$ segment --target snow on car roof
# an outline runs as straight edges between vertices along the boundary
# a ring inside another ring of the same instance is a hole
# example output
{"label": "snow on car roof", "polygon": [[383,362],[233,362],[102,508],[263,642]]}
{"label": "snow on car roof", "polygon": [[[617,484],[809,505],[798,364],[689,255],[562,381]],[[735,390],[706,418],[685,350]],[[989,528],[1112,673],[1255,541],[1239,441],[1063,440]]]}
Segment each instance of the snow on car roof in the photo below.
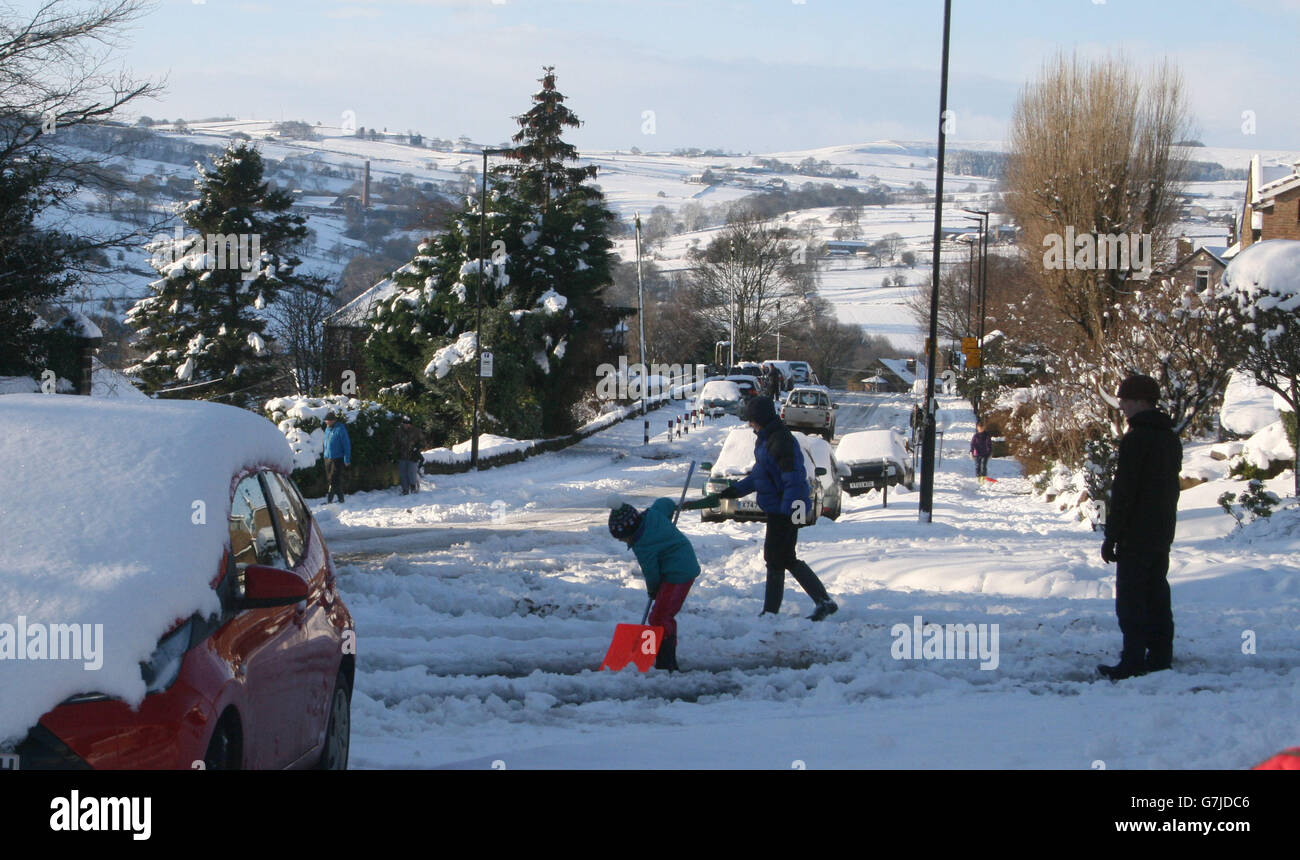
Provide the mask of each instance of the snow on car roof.
{"label": "snow on car roof", "polygon": [[842,463],[882,459],[894,459],[904,463],[908,458],[902,436],[893,429],[859,431],[847,434],[841,439],[836,450],[836,459]]}
{"label": "snow on car roof", "polygon": [[[756,434],[747,424],[732,429],[724,441],[723,446],[710,472],[711,478],[742,478],[752,470],[755,464],[754,450],[756,442]],[[792,430],[792,434],[800,444],[804,455],[806,472],[811,478],[814,474],[815,462],[809,451],[811,438],[802,433]]]}
{"label": "snow on car roof", "polygon": [[698,395],[697,400],[701,401],[709,399],[732,400],[739,400],[742,396],[739,387],[734,381],[720,380],[707,382]]}
{"label": "snow on car roof", "polygon": [[[293,456],[283,435],[266,418],[235,407],[203,402],[109,399],[64,395],[17,394],[0,397],[0,492],[3,532],[0,542],[0,722],[0,741],[22,735],[47,711],[74,694],[99,691],[138,705],[146,692],[139,667],[178,618],[220,610],[211,585],[227,543],[232,479],[245,468],[267,466],[289,471]],[[82,659],[51,659],[54,643],[41,636],[44,659],[36,659],[35,630],[52,631],[51,625],[88,625],[96,656],[83,647]]]}

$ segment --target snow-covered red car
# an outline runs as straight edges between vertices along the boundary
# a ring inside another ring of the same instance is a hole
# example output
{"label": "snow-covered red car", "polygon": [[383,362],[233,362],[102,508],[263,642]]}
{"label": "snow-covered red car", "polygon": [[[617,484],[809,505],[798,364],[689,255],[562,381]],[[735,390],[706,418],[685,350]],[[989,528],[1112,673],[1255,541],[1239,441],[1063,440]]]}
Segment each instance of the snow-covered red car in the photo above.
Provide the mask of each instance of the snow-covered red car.
{"label": "snow-covered red car", "polygon": [[234,407],[198,402],[140,400],[117,401],[62,395],[0,396],[0,488],[6,534],[0,544],[0,657],[0,752],[9,768],[345,768],[348,760],[351,697],[356,653],[352,618],[338,594],[330,555],[313,517],[290,478],[293,454],[281,433],[266,418]]}

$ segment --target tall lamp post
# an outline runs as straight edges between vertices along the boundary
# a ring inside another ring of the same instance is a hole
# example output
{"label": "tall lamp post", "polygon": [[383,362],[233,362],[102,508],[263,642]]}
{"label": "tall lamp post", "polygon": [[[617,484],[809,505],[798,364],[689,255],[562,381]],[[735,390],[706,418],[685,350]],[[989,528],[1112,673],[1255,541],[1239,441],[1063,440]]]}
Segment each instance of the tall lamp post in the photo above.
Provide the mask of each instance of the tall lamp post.
{"label": "tall lamp post", "polygon": [[[989,222],[990,212],[981,210],[965,209],[965,211],[982,218],[979,283],[977,304],[979,324],[977,334],[978,344],[982,351],[984,335],[985,302],[987,287],[987,265]],[[978,416],[983,376],[983,362],[981,353],[975,397],[972,401],[972,405]]]}
{"label": "tall lamp post", "polygon": [[927,523],[932,521],[936,438],[935,429],[935,376],[937,368],[937,328],[941,269],[942,212],[944,167],[946,138],[951,0],[945,0],[941,70],[941,82],[938,139],[936,166],[936,178],[931,301],[929,324],[928,368],[922,454],[922,476],[919,509],[919,520]]}
{"label": "tall lamp post", "polygon": [[479,409],[482,397],[483,368],[481,361],[482,344],[481,331],[483,294],[487,284],[485,247],[486,243],[485,215],[487,206],[486,183],[489,155],[503,154],[512,150],[508,149],[485,147],[482,151],[483,159],[482,182],[480,204],[479,283],[476,292],[476,316],[474,370],[476,380],[474,406],[472,418],[471,461],[471,469],[478,470],[479,432]]}

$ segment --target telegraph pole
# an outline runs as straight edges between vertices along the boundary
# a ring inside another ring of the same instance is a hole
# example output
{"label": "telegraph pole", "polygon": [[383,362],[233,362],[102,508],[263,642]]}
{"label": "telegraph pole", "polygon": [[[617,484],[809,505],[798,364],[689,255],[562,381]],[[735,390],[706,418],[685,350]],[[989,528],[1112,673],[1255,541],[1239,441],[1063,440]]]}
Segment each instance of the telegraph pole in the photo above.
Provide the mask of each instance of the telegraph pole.
{"label": "telegraph pole", "polygon": [[471,454],[470,463],[473,470],[478,469],[479,430],[479,409],[482,397],[482,382],[483,378],[481,332],[483,294],[487,285],[485,250],[486,245],[485,217],[487,204],[486,191],[486,180],[489,154],[499,154],[509,151],[505,149],[490,149],[485,147],[482,151],[483,165],[480,207],[479,282],[476,291],[476,316],[474,370],[476,383],[472,425]]}

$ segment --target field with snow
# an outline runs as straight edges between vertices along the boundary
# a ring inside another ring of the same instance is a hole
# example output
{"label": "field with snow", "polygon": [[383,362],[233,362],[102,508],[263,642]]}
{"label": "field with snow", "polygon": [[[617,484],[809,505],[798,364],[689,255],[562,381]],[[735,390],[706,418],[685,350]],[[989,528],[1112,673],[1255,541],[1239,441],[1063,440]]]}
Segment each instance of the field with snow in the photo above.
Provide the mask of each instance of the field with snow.
{"label": "field with snow", "polygon": [[[813,605],[790,578],[780,619],[759,621],[764,576],[761,524],[703,524],[695,513],[681,517],[704,568],[679,617],[679,674],[596,671],[616,624],[638,622],[647,599],[633,556],[607,533],[605,499],[616,493],[642,504],[679,493],[689,459],[713,460],[736,418],[726,417],[669,444],[661,434],[645,449],[638,420],[624,422],[564,451],[478,474],[427,477],[414,499],[391,491],[353,494],[345,504],[312,504],[332,551],[359,637],[351,765],[384,768],[838,768],[1143,768],[1243,768],[1299,741],[1300,623],[1300,521],[1293,510],[1238,534],[1214,500],[1229,482],[1214,480],[1183,494],[1170,574],[1176,627],[1175,670],[1113,684],[1096,676],[1095,665],[1116,660],[1120,643],[1113,605],[1114,568],[1100,562],[1098,533],[1035,497],[1011,460],[990,463],[997,483],[979,490],[966,451],[974,419],[962,400],[943,399],[939,422],[945,432],[932,524],[918,523],[915,494],[896,487],[886,509],[877,494],[845,499],[843,516],[801,530],[799,549],[839,603],[840,611],[821,624],[805,620]],[[997,625],[995,659],[924,659],[903,649],[913,624]],[[839,431],[905,425],[911,401],[901,396],[840,394]],[[668,408],[652,414],[652,430],[665,426]]]}

